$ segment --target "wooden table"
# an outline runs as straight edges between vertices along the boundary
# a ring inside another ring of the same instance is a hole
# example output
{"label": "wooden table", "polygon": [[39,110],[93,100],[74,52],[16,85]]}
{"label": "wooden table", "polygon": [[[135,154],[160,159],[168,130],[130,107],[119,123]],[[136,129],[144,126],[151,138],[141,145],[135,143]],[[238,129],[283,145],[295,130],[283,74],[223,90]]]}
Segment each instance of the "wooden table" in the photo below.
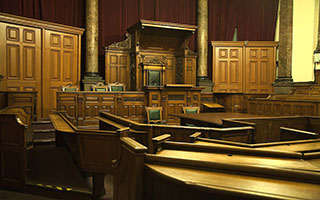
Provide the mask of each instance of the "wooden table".
{"label": "wooden table", "polygon": [[244,113],[236,113],[222,112],[219,112],[215,113],[205,113],[185,114],[170,114],[170,115],[181,118],[180,119],[180,124],[182,125],[193,124],[198,126],[209,127],[221,127],[223,123],[222,121],[223,119],[240,118],[241,118],[264,117],[261,115],[256,115]]}

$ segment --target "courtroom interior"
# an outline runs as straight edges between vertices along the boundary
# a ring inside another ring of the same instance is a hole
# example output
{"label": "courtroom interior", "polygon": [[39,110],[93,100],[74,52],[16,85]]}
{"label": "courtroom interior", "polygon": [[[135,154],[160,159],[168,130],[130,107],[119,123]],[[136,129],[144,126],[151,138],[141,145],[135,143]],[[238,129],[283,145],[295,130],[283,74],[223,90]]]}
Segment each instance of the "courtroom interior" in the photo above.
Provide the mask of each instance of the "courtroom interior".
{"label": "courtroom interior", "polygon": [[271,199],[320,199],[320,0],[100,0],[1,0],[0,6],[0,199],[69,200],[154,200]]}

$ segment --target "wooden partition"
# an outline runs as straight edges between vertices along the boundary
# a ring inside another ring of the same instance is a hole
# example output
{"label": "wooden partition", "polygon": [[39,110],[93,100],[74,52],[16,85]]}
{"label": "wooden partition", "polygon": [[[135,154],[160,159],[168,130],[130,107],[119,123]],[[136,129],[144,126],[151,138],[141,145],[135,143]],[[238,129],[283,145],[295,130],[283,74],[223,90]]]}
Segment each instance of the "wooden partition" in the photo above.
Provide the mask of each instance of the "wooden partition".
{"label": "wooden partition", "polygon": [[74,123],[80,126],[87,125],[96,125],[100,122],[95,118],[98,116],[100,111],[104,111],[127,118],[138,121],[144,121],[145,117],[145,97],[144,93],[140,92],[65,92],[59,91],[61,92],[57,92],[57,111],[65,111],[71,118]]}
{"label": "wooden partition", "polygon": [[301,115],[320,116],[320,96],[318,95],[313,96],[307,95],[272,95],[266,98],[252,98],[248,99],[248,113],[253,114],[260,114],[274,116],[286,116]]}
{"label": "wooden partition", "polygon": [[57,96],[57,111],[66,111],[69,116],[71,117],[73,122],[80,126],[87,125],[97,125],[98,121],[95,117],[99,116],[99,112],[103,111],[139,122],[146,122],[146,117],[145,106],[159,106],[163,107],[164,113],[163,112],[164,119],[170,124],[179,124],[179,119],[169,114],[183,113],[183,106],[201,106],[201,101],[206,102],[214,102],[213,94],[211,93],[204,96],[200,93],[201,88],[191,86],[185,87],[180,86],[178,87],[153,87],[148,89],[144,92],[129,91],[123,92],[91,92],[87,91],[69,92],[58,91],[56,94]]}
{"label": "wooden partition", "polygon": [[185,142],[190,140],[189,136],[195,132],[200,132],[207,137],[247,143],[251,143],[254,137],[254,128],[249,125],[247,126],[227,128],[219,128],[197,127],[169,125],[146,124],[137,122],[117,116],[111,114],[106,112],[101,112],[99,117],[100,123],[99,128],[103,130],[112,130],[112,125],[114,128],[125,127],[130,127],[130,134],[135,140],[148,147],[151,152],[154,147],[151,139],[160,135],[165,134],[171,134],[171,139],[175,141],[183,141]]}
{"label": "wooden partition", "polygon": [[0,91],[0,109],[3,109],[8,106],[15,107],[21,107],[27,114],[31,116],[30,119],[32,121],[36,121],[37,119],[37,92],[35,91]]}
{"label": "wooden partition", "polygon": [[124,128],[113,131],[87,130],[79,129],[73,125],[63,113],[56,114],[52,114],[49,116],[54,126],[56,133],[56,145],[58,146],[65,145],[69,150],[78,167],[84,172],[92,174],[93,178],[93,186],[92,191],[93,199],[98,199],[105,194],[104,183],[104,178],[106,173],[113,173],[113,161],[119,157],[119,153],[120,138],[124,136],[128,136],[129,132],[129,128]]}
{"label": "wooden partition", "polygon": [[255,143],[277,142],[281,141],[281,127],[285,128],[298,129],[298,130],[311,132],[320,133],[320,117],[302,116],[289,116],[287,117],[259,117],[243,119],[240,118],[236,119],[231,119],[223,120],[223,127],[233,127],[246,126],[250,125],[255,127],[255,137],[256,135]]}

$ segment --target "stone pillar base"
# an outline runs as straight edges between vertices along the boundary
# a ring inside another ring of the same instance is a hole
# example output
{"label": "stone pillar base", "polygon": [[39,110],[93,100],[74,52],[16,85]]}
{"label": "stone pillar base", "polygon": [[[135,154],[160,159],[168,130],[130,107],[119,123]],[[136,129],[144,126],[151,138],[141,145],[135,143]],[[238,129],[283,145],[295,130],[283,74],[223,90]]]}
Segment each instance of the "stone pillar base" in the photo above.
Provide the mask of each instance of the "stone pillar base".
{"label": "stone pillar base", "polygon": [[273,84],[272,84],[274,88],[274,92],[277,94],[289,94],[293,87],[293,79],[291,78],[278,78],[278,80],[277,78]]}
{"label": "stone pillar base", "polygon": [[82,80],[84,91],[91,91],[91,85],[95,84],[99,82],[103,82],[105,81],[101,78],[103,77],[97,76],[85,76],[83,80]]}
{"label": "stone pillar base", "polygon": [[210,81],[207,77],[203,78],[205,77],[197,77],[197,86],[205,88],[203,89],[202,89],[201,93],[208,92],[212,92],[213,90],[213,84],[211,80]]}

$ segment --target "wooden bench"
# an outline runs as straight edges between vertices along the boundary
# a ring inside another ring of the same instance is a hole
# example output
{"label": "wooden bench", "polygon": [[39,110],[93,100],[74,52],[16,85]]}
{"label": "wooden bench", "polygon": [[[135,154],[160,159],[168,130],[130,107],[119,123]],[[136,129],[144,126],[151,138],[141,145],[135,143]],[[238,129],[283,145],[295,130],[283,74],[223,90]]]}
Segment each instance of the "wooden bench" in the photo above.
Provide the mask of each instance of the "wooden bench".
{"label": "wooden bench", "polygon": [[112,165],[119,156],[119,152],[120,138],[124,136],[128,136],[129,132],[129,128],[120,128],[116,130],[108,131],[79,129],[72,124],[63,113],[59,113],[48,115],[54,126],[56,133],[56,146],[66,145],[77,165],[82,171],[94,174],[93,175],[93,197],[98,198],[104,194],[104,181],[105,173],[113,173]]}
{"label": "wooden bench", "polygon": [[[121,157],[117,163],[114,178],[114,200],[128,199],[135,200],[145,200],[149,199],[166,200],[180,199],[191,200],[197,199],[208,200],[213,198],[222,199],[310,199],[314,200],[319,198],[320,194],[320,183],[319,162],[320,155],[307,158],[303,152],[297,152],[284,150],[276,151],[269,149],[241,148],[226,145],[213,147],[209,145],[169,141],[168,135],[164,135],[153,139],[161,144],[154,153],[147,153],[149,152],[147,147],[127,137],[121,138]],[[320,144],[319,140],[313,142]]]}
{"label": "wooden bench", "polygon": [[[247,126],[251,126],[255,127],[255,134],[256,138],[255,143],[277,142],[281,140],[281,133],[284,134],[284,130],[281,131],[281,127],[285,128],[296,129],[302,131],[306,131],[316,133],[314,134],[320,133],[320,117],[312,116],[284,116],[280,117],[263,117],[245,118],[223,119],[223,127],[234,127]],[[305,136],[305,138],[301,137],[303,139],[307,139]],[[292,138],[293,141],[296,138]]]}
{"label": "wooden bench", "polygon": [[[106,119],[115,123],[119,126],[124,126],[130,128],[130,135],[142,144],[148,147],[152,152],[153,148],[152,138],[160,135],[170,133],[172,140],[179,141],[189,141],[189,136],[195,132],[201,132],[208,137],[219,139],[232,140],[249,143],[253,141],[254,135],[254,129],[252,126],[248,126],[225,128],[196,127],[184,126],[152,124],[145,124],[137,122],[118,116],[116,116],[106,112],[100,112],[100,128],[105,129],[103,124],[107,123],[101,119]],[[106,125],[107,128],[110,125]]]}

